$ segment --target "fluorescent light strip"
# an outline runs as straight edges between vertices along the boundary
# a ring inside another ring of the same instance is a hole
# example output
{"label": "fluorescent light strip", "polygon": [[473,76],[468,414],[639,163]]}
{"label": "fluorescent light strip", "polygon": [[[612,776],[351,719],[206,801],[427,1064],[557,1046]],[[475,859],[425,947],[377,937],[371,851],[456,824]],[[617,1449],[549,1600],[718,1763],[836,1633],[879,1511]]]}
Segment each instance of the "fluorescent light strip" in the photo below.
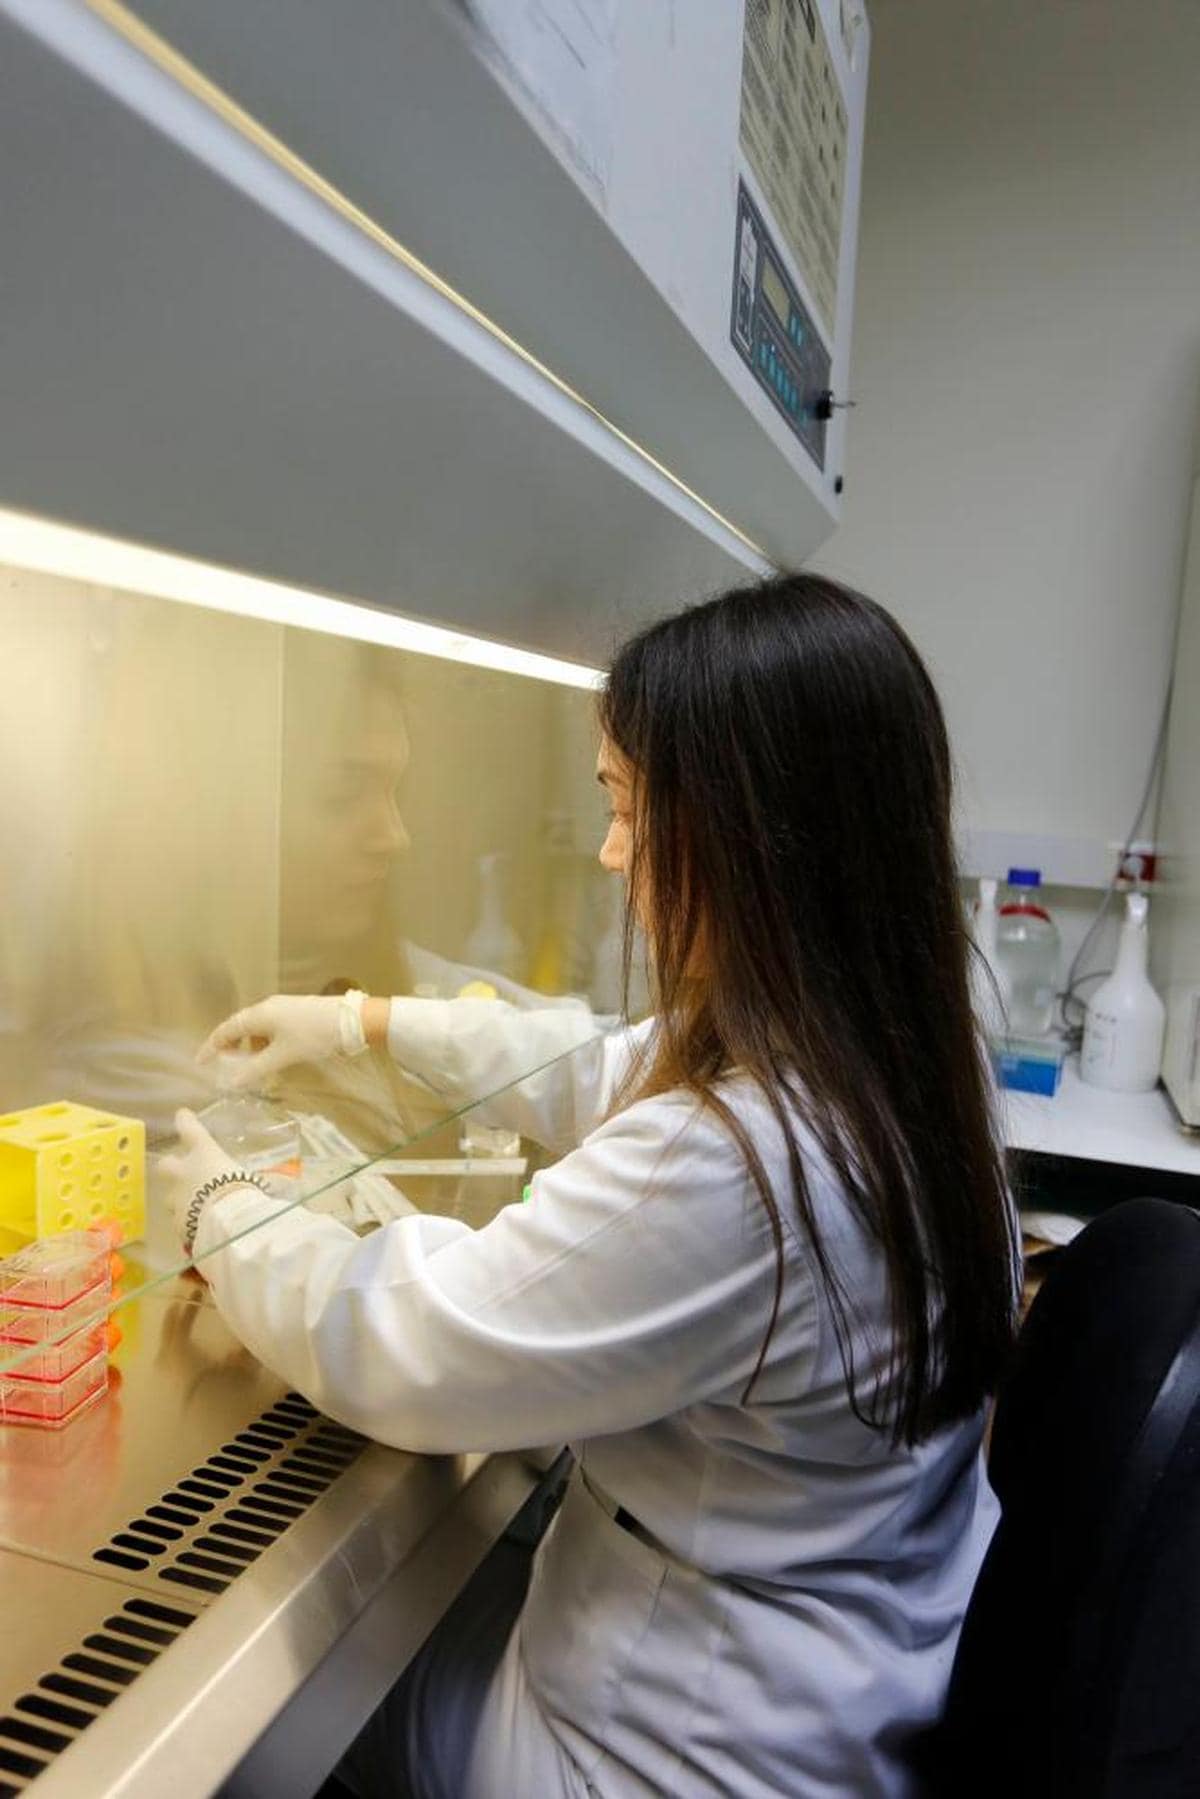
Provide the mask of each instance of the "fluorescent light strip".
{"label": "fluorescent light strip", "polygon": [[584,689],[596,689],[603,678],[599,670],[442,627],[24,514],[0,509],[0,563],[78,581],[240,615]]}

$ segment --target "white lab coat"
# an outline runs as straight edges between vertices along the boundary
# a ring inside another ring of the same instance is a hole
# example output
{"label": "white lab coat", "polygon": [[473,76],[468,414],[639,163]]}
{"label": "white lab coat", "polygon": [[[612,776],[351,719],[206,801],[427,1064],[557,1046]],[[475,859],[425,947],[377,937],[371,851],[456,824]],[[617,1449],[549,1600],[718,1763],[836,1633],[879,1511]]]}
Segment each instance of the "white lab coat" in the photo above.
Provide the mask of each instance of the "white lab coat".
{"label": "white lab coat", "polygon": [[[537,1556],[528,1598],[484,1707],[467,1799],[735,1795],[737,1799],[905,1799],[919,1789],[903,1765],[904,1738],[939,1713],[964,1608],[996,1517],[981,1466],[981,1417],[944,1429],[915,1449],[896,1448],[851,1413],[831,1315],[798,1226],[785,1225],[783,1303],[765,1365],[747,1403],[741,1398],[761,1345],[773,1291],[775,1258],[767,1217],[727,1130],[682,1093],[647,1099],[605,1116],[631,1048],[625,1033],[600,1038],[521,1080],[579,1031],[562,1013],[521,1013],[490,1002],[428,1001],[397,1007],[392,1054],[443,1095],[500,1092],[485,1114],[567,1154],[533,1181],[532,1203],[509,1207],[481,1232],[433,1215],[402,1218],[362,1240],[334,1220],[295,1209],[253,1234],[226,1241],[276,1208],[243,1190],[208,1205],[196,1241],[220,1311],[258,1356],[329,1414],[383,1442],[433,1453],[570,1441],[582,1469]],[[852,1345],[863,1395],[887,1357],[888,1311],[882,1260],[811,1143],[805,1138],[812,1195],[828,1248],[865,1323]],[[751,1134],[788,1217],[785,1147],[764,1100],[735,1076],[724,1093]],[[635,1533],[610,1515],[618,1503],[639,1522]]]}

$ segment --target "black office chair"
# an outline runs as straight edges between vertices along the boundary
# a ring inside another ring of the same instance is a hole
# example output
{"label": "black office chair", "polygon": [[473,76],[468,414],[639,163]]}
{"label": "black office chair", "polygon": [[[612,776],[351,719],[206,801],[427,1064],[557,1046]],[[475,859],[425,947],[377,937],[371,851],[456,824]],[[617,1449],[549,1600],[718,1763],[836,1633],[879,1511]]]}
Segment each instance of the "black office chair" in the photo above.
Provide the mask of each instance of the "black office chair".
{"label": "black office chair", "polygon": [[996,1408],[989,1467],[1003,1513],[970,1604],[957,1653],[944,1720],[934,1738],[934,1791],[948,1799],[1192,1799],[1200,1797],[1200,1214],[1178,1204],[1139,1198],[1098,1217],[1062,1254],[1030,1310]]}

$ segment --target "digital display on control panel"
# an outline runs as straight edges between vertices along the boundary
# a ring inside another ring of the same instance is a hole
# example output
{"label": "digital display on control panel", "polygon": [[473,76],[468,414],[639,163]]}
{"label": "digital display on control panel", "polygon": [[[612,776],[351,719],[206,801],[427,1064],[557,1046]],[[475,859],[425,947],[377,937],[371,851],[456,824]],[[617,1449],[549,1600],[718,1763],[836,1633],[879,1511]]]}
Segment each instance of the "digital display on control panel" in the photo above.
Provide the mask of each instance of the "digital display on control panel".
{"label": "digital display on control panel", "polygon": [[831,358],[744,183],[739,185],[731,332],[732,342],[758,383],[819,467],[824,470],[826,423],[815,415],[820,397],[829,390]]}
{"label": "digital display on control panel", "polygon": [[773,259],[768,255],[764,260],[762,270],[762,292],[772,307],[780,323],[786,328],[789,319],[790,301],[787,288]]}

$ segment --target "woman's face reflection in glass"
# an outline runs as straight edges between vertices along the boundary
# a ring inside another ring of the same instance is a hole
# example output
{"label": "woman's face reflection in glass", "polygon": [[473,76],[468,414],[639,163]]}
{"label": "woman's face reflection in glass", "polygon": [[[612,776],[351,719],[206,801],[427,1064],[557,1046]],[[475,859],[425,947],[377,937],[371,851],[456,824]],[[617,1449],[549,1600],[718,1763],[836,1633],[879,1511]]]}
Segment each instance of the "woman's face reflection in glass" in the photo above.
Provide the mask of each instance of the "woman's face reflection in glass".
{"label": "woman's face reflection in glass", "polygon": [[[290,644],[285,669],[285,752],[283,774],[281,869],[281,951],[285,961],[351,949],[386,923],[395,861],[410,847],[400,808],[400,791],[409,761],[409,741],[400,698],[396,653],[324,639]],[[330,968],[330,974],[355,972]]]}

